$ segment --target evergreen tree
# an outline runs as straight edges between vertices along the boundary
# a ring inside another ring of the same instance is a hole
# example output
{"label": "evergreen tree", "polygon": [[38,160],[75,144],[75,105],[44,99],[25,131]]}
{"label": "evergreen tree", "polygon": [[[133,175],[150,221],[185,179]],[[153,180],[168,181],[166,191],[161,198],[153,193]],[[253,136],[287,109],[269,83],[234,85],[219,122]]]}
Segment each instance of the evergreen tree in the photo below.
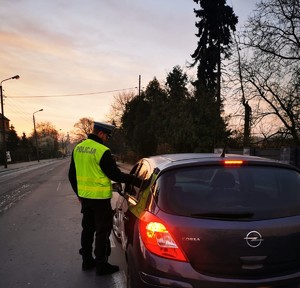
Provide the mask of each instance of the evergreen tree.
{"label": "evergreen tree", "polygon": [[145,100],[144,92],[140,94],[142,95],[134,97],[131,101],[129,101],[126,105],[124,113],[121,119],[122,123],[121,129],[123,131],[126,142],[129,147],[137,156],[137,158],[152,154],[153,148],[153,138],[149,131],[149,120],[150,106],[149,102]]}
{"label": "evergreen tree", "polygon": [[167,93],[160,85],[160,84],[154,76],[154,80],[150,81],[145,91],[141,93],[141,95],[135,97],[130,101],[126,105],[125,111],[122,117],[122,129],[128,145],[139,157],[153,155],[158,153],[160,147],[165,144],[165,133],[166,125],[165,127],[167,104]]}
{"label": "evergreen tree", "polygon": [[197,80],[193,83],[195,87],[195,95],[196,101],[191,107],[193,115],[198,115],[193,124],[195,136],[198,136],[198,145],[196,150],[210,150],[216,146],[221,145],[228,133],[226,130],[226,124],[221,116],[222,106],[220,83],[221,75],[221,57],[230,58],[231,31],[235,31],[235,26],[238,21],[237,16],[233,12],[232,8],[226,5],[226,0],[193,0],[195,3],[200,4],[201,9],[195,11],[196,17],[201,19],[195,24],[199,31],[196,35],[199,39],[197,48],[192,55],[194,59],[192,66],[198,64],[197,75]]}
{"label": "evergreen tree", "polygon": [[15,129],[13,125],[11,125],[8,133],[7,140],[7,151],[13,152],[17,150],[18,146],[20,140]]}
{"label": "evergreen tree", "polygon": [[231,32],[236,31],[236,25],[238,22],[238,18],[234,13],[231,7],[226,5],[226,0],[192,0],[196,3],[199,4],[202,9],[194,10],[197,18],[201,19],[195,24],[198,29],[197,37],[199,37],[198,45],[191,57],[195,59],[193,65],[198,64],[198,79],[205,78],[205,85],[212,93],[216,98],[219,109],[221,110],[220,81],[221,75],[221,56],[223,55],[226,60],[230,57],[230,45],[232,42]]}
{"label": "evergreen tree", "polygon": [[191,145],[190,128],[190,122],[189,118],[191,117],[187,105],[190,98],[190,94],[187,87],[188,83],[188,78],[186,74],[182,70],[179,66],[175,66],[171,72],[167,75],[166,82],[166,90],[168,94],[167,109],[165,125],[166,131],[166,141],[170,150],[169,152],[175,153],[186,152],[192,152],[190,148],[194,145]]}
{"label": "evergreen tree", "polygon": [[32,149],[32,145],[30,141],[28,139],[25,133],[23,132],[22,136],[19,143],[18,156],[19,154],[18,160],[21,161],[28,161],[34,158],[33,157],[31,154]]}
{"label": "evergreen tree", "polygon": [[176,103],[185,101],[189,96],[189,92],[187,86],[188,82],[188,78],[187,74],[183,72],[180,66],[175,66],[171,72],[167,74],[166,83],[166,90],[168,94],[168,97],[171,103],[172,104],[176,104]]}
{"label": "evergreen tree", "polygon": [[150,113],[146,115],[147,127],[148,125],[147,131],[151,136],[151,141],[152,145],[151,154],[157,154],[160,147],[166,145],[166,131],[167,127],[166,124],[168,111],[167,100],[167,94],[165,90],[161,86],[155,76],[152,81],[150,81],[145,91],[145,99],[149,104],[150,109]]}

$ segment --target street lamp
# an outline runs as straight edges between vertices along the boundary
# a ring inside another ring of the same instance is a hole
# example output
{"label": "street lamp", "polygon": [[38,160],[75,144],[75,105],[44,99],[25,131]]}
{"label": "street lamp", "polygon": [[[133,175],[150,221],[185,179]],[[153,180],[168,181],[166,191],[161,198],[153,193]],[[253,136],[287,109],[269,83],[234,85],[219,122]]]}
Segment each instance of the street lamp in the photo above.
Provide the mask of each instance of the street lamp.
{"label": "street lamp", "polygon": [[39,110],[34,112],[33,115],[34,132],[35,137],[36,147],[37,160],[39,163],[39,149],[37,135],[35,123],[35,118],[34,114],[38,112],[43,111],[43,109],[41,109]]}
{"label": "street lamp", "polygon": [[0,82],[0,87],[1,105],[2,123],[2,130],[3,140],[2,138],[3,144],[3,150],[4,164],[4,168],[7,168],[7,162],[6,147],[5,122],[4,110],[3,99],[2,82],[12,79],[19,79],[20,77],[19,75],[15,75],[15,76],[5,79]]}

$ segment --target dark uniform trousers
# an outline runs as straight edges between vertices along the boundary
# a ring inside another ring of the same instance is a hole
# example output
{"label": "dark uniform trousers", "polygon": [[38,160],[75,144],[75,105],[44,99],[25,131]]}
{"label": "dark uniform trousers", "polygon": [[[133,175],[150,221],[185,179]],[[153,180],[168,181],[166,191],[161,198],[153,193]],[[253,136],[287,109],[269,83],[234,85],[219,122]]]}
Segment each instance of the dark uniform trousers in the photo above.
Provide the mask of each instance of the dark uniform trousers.
{"label": "dark uniform trousers", "polygon": [[108,256],[110,255],[111,251],[110,239],[109,238],[112,228],[112,214],[111,199],[91,199],[81,198],[81,202],[82,208],[81,212],[83,215],[82,222],[81,247],[80,253],[83,257],[83,261],[87,261],[91,260],[92,256],[94,238],[95,236],[95,248],[94,253],[96,258],[96,262],[100,264],[108,261]]}

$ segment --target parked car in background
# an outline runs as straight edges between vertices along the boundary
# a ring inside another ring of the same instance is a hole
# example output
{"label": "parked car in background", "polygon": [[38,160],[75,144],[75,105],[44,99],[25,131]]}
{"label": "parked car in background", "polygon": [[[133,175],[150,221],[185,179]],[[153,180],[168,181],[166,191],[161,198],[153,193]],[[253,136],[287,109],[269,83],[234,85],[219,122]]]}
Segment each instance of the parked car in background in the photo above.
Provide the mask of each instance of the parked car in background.
{"label": "parked car in background", "polygon": [[10,163],[8,162],[12,162],[10,151],[6,151],[7,162]]}
{"label": "parked car in background", "polygon": [[114,217],[114,233],[124,248],[128,265],[127,277],[128,287],[135,288],[147,287],[218,288],[249,288],[300,287],[300,170],[295,167],[270,160],[251,156],[206,154],[175,154],[157,156],[141,159],[133,168],[131,172],[142,181],[140,186],[128,185],[124,187],[124,196],[119,196]]}

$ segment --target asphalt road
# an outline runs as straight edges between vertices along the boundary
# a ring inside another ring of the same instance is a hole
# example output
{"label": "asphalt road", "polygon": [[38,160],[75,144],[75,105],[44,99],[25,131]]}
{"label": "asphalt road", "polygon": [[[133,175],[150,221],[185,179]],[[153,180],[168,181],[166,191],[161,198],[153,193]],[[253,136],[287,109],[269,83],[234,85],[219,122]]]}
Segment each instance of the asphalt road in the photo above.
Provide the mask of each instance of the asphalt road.
{"label": "asphalt road", "polygon": [[[81,267],[81,258],[78,252],[80,245],[81,219],[80,205],[68,181],[67,176],[70,158],[48,162],[43,162],[25,168],[6,171],[0,171],[0,287],[13,288],[31,287],[35,288],[50,287],[64,288],[101,287],[126,287],[126,263],[124,257],[124,253],[116,240],[111,235],[112,251],[109,262],[120,266],[120,271],[112,275],[102,276],[96,276],[94,271],[82,272]],[[111,204],[114,205],[114,197]]]}

